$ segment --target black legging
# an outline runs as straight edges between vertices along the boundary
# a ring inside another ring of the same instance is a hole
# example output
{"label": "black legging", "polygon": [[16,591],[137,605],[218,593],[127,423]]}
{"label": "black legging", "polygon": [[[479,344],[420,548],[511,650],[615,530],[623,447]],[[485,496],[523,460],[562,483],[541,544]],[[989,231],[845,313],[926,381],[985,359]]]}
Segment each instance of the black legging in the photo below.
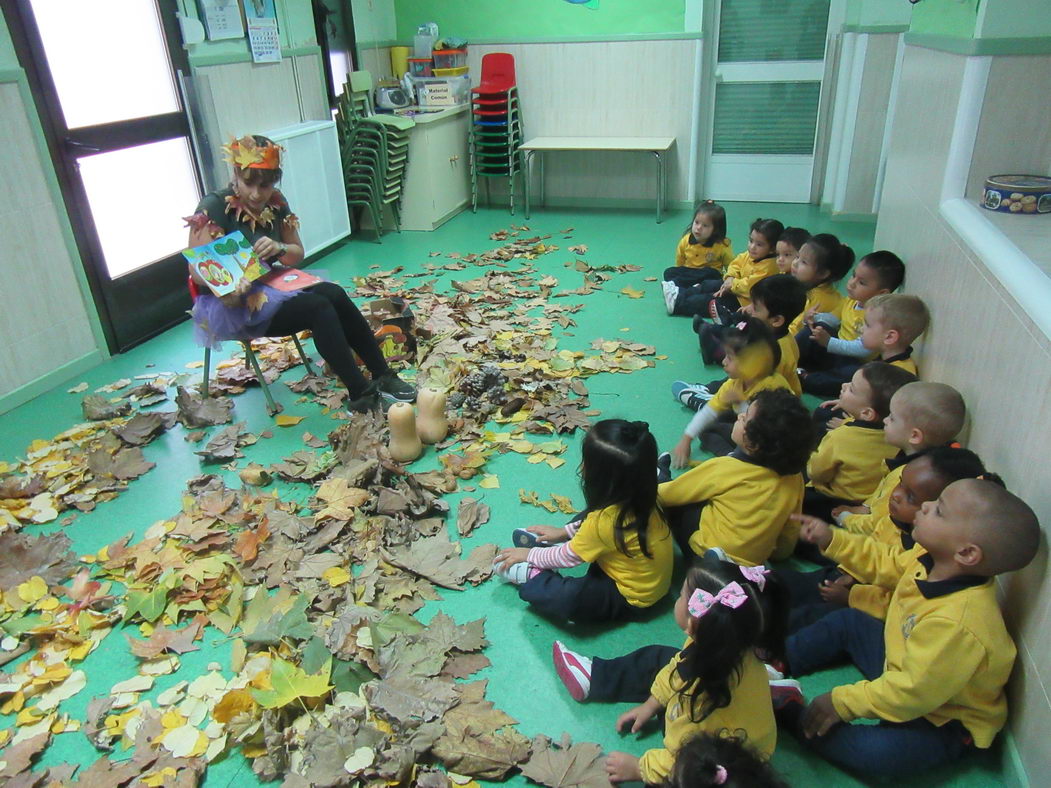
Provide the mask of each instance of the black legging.
{"label": "black legging", "polygon": [[267,335],[280,336],[288,335],[304,330],[311,330],[317,350],[345,385],[352,400],[361,397],[368,383],[357,366],[352,351],[357,353],[375,378],[390,371],[367,321],[340,286],[330,282],[323,282],[304,289],[299,295],[283,303],[274,315],[266,331]]}

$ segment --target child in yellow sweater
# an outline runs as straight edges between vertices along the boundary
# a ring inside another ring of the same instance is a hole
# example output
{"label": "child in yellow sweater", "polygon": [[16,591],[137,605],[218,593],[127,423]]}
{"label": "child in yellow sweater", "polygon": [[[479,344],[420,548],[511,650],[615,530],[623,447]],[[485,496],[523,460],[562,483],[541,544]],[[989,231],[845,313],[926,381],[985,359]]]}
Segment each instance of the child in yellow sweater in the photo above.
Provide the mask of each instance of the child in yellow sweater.
{"label": "child in yellow sweater", "polygon": [[838,402],[849,418],[842,424],[826,434],[809,460],[807,468],[808,484],[803,511],[827,521],[831,519],[831,511],[834,506],[860,504],[876,490],[884,474],[884,461],[896,454],[896,448],[886,443],[882,424],[888,414],[891,398],[898,389],[916,379],[913,375],[883,362],[870,362],[855,372],[850,382],[844,385]]}
{"label": "child in yellow sweater", "polygon": [[838,314],[844,299],[835,286],[849,271],[856,258],[851,247],[841,243],[835,235],[824,233],[808,237],[801,247],[792,264],[791,272],[807,289],[807,299],[804,311],[789,327],[789,331],[794,337],[803,329],[805,320],[819,313]]}
{"label": "child in yellow sweater", "polygon": [[806,409],[798,399],[785,390],[759,392],[735,424],[732,437],[738,447],[728,456],[712,458],[673,480],[661,484],[658,490],[659,500],[666,509],[673,534],[684,556],[701,555],[711,548],[718,548],[738,563],[752,565],[788,557],[795,546],[797,528],[792,516],[801,510],[803,491],[802,472],[813,441],[813,431]]}
{"label": "child in yellow sweater", "polygon": [[552,653],[556,671],[574,700],[643,702],[620,716],[615,724],[618,731],[636,733],[657,714],[664,715],[664,746],[648,750],[639,758],[623,752],[610,753],[605,767],[611,783],[640,780],[650,785],[662,784],[671,774],[677,753],[684,742],[698,733],[732,731],[764,759],[771,757],[777,740],[766,669],[755,655],[756,648],[781,653],[787,600],[774,578],[762,567],[741,567],[725,561],[707,561],[689,569],[675,606],[675,621],[687,636],[684,648],[648,646],[616,659],[587,658],[555,641]]}
{"label": "child in yellow sweater", "polygon": [[689,287],[665,286],[665,300],[670,314],[683,315],[703,315],[707,317],[718,317],[718,322],[728,322],[729,316],[750,302],[748,294],[752,286],[761,279],[778,273],[775,248],[777,241],[785,228],[779,220],[758,218],[751,224],[747,250],[734,258],[727,267],[723,280],[707,279]]}
{"label": "child in yellow sweater", "polygon": [[725,455],[734,449],[730,436],[736,417],[747,409],[749,400],[760,391],[781,388],[791,390],[787,381],[776,372],[780,359],[780,349],[769,327],[756,317],[747,316],[743,320],[727,329],[723,339],[724,355],[722,366],[730,379],[718,391],[691,419],[672,453],[672,467],[683,468],[689,464],[693,439],[700,438],[703,449],[713,454]]}
{"label": "child in yellow sweater", "polygon": [[[916,517],[912,534],[921,551],[890,556],[875,540],[852,540],[822,522],[811,520],[803,524],[802,535],[860,579],[892,590],[885,623],[852,608],[840,609],[790,637],[787,644],[787,667],[795,677],[847,660],[861,669],[864,679],[817,696],[804,711],[801,698],[784,696],[778,706],[778,718],[822,756],[848,770],[874,777],[908,775],[956,761],[973,747],[987,750],[1008,719],[1005,688],[1017,654],[997,601],[995,576],[1025,568],[1034,559],[1041,541],[1040,525],[1031,507],[992,481],[967,479],[949,484],[936,502],[925,503]],[[853,719],[878,719],[877,725],[851,725]]]}
{"label": "child in yellow sweater", "polygon": [[903,283],[906,268],[899,257],[892,252],[881,250],[868,254],[858,262],[846,286],[848,298],[842,302],[838,314],[818,313],[807,321],[807,327],[797,337],[800,347],[800,366],[806,371],[800,375],[805,392],[822,396],[833,396],[860,365],[877,355],[864,345],[861,339],[867,302],[876,295],[893,292]]}
{"label": "child in yellow sweater", "polygon": [[675,266],[665,270],[662,283],[668,314],[676,314],[674,308],[680,289],[688,289],[699,283],[710,280],[721,281],[727,267],[733,259],[732,246],[726,235],[726,217],[724,208],[710,199],[697,206],[693,219],[676,248]]}

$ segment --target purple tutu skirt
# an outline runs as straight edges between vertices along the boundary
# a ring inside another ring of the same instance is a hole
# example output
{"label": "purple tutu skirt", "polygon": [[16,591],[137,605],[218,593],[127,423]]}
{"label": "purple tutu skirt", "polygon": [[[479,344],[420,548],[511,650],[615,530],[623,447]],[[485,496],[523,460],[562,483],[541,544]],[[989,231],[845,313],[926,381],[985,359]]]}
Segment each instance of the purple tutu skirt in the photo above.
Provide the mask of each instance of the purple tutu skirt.
{"label": "purple tutu skirt", "polygon": [[269,324],[282,304],[300,294],[303,290],[286,292],[264,285],[254,284],[249,292],[249,296],[260,292],[268,296],[266,301],[258,311],[250,312],[247,306],[228,307],[217,297],[207,292],[198,296],[190,313],[194,322],[194,339],[200,346],[218,349],[224,340],[245,341],[267,335]]}

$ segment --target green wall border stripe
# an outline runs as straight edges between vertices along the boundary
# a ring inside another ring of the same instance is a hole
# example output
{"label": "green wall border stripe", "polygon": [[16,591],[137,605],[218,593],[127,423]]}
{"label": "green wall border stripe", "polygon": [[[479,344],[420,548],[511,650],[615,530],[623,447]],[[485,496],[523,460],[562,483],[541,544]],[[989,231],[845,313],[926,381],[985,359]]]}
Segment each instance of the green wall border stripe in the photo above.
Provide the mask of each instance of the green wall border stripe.
{"label": "green wall border stripe", "polygon": [[100,361],[109,357],[108,346],[80,254],[75,241],[59,183],[56,176],[27,77],[22,69],[8,69],[0,72],[3,78],[12,73],[15,79],[3,79],[1,81],[17,83],[25,114],[32,129],[39,164],[55,210],[63,241],[69,255],[74,275]]}
{"label": "green wall border stripe", "polygon": [[22,81],[25,77],[24,70],[15,68],[17,69],[0,69],[0,83],[16,83]]}
{"label": "green wall border stripe", "polygon": [[[503,37],[476,39],[469,40],[468,47],[473,46],[542,44],[584,43],[630,42],[674,40],[702,40],[704,36],[701,32],[610,34],[606,35],[558,37],[522,38]],[[358,49],[371,49],[402,45],[407,45],[397,40],[386,40],[370,42],[357,42]]]}
{"label": "green wall border stripe", "polygon": [[[247,48],[242,52],[222,54],[188,54],[191,67],[205,67],[238,63],[252,62],[252,57]],[[323,52],[318,45],[306,45],[294,47],[282,47],[282,59],[296,56],[311,55],[319,55]],[[264,63],[260,66],[275,65],[271,63]]]}
{"label": "green wall border stripe", "polygon": [[49,391],[67,379],[80,375],[96,367],[106,360],[101,351],[96,350],[69,362],[27,383],[0,397],[0,414],[4,414]]}
{"label": "green wall border stripe", "polygon": [[1027,38],[989,38],[967,39],[945,35],[910,32],[906,32],[904,39],[906,44],[967,56],[1012,55],[1036,55],[1051,54],[1051,37]]}
{"label": "green wall border stripe", "polygon": [[842,32],[874,34],[887,34],[908,32],[909,28],[907,24],[897,25],[890,24],[880,25],[851,25],[849,24],[842,27]]}

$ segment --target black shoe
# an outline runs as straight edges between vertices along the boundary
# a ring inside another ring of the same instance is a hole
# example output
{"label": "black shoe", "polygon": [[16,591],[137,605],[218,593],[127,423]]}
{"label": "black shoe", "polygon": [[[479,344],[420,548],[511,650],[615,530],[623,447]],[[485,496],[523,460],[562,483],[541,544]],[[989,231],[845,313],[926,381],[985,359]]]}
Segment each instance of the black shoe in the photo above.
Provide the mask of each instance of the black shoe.
{"label": "black shoe", "polygon": [[664,452],[659,455],[657,459],[657,479],[658,483],[666,482],[671,480],[671,464],[672,458],[670,453]]}
{"label": "black shoe", "polygon": [[415,387],[401,379],[396,372],[391,371],[379,377],[374,381],[380,395],[385,399],[400,402],[415,402],[417,395],[417,391]]}
{"label": "black shoe", "polygon": [[389,406],[381,397],[378,385],[374,382],[369,384],[362,394],[356,398],[349,400],[346,405],[347,410],[352,413],[366,413],[372,411],[376,411],[385,413]]}

